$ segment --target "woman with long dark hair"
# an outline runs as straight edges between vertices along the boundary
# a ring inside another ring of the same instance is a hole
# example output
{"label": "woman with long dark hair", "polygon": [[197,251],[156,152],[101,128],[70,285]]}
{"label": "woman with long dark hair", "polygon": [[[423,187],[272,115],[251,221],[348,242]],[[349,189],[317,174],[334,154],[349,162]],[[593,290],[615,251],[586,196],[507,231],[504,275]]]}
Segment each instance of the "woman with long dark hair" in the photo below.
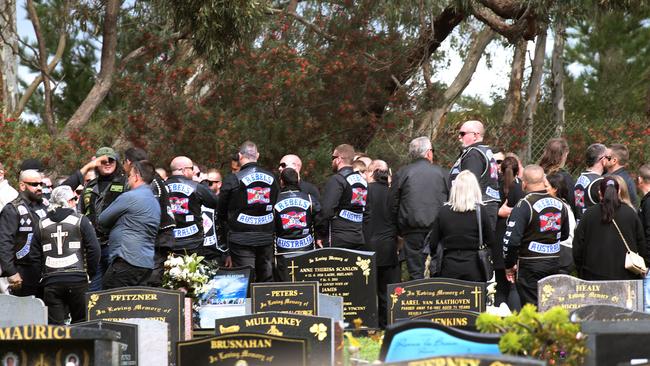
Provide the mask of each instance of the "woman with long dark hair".
{"label": "woman with long dark hair", "polygon": [[619,195],[620,186],[614,178],[607,176],[602,179],[599,187],[600,203],[587,209],[579,223],[574,234],[573,247],[574,260],[579,277],[586,280],[615,280],[638,279],[640,277],[624,268],[626,254],[627,250],[624,241],[628,244],[629,248],[643,257],[648,262],[648,254],[646,250],[644,234],[641,222],[634,209],[621,202]]}
{"label": "woman with long dark hair", "polygon": [[565,240],[560,242],[561,246],[560,251],[560,274],[571,274],[574,269],[574,263],[572,255],[572,248],[573,236],[576,226],[576,222],[575,217],[568,203],[569,197],[568,195],[569,189],[566,185],[564,177],[558,173],[547,175],[547,181],[549,182],[548,193],[561,200],[567,209],[569,220],[569,226],[570,230],[569,237]]}
{"label": "woman with long dark hair", "polygon": [[546,175],[559,174],[562,176],[568,189],[568,201],[569,205],[573,210],[575,205],[573,188],[575,184],[573,177],[564,169],[569,152],[569,147],[567,141],[563,138],[554,138],[547,141],[541,157],[538,164],[543,168]]}

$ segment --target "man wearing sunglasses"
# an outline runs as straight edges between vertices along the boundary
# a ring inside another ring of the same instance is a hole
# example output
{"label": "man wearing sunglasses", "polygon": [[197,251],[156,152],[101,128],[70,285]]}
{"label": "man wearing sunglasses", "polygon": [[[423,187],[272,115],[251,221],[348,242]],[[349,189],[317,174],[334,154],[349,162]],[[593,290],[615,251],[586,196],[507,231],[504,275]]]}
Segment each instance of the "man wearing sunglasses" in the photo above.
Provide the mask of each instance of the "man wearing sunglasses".
{"label": "man wearing sunglasses", "polygon": [[491,230],[495,230],[498,210],[500,203],[500,196],[498,182],[498,167],[493,155],[491,148],[483,142],[485,130],[482,122],[477,120],[470,120],[463,123],[459,131],[458,138],[462,145],[463,149],[459,157],[451,169],[449,177],[450,187],[460,172],[464,170],[469,170],[477,177],[482,193],[482,197],[486,212],[490,218]]}
{"label": "man wearing sunglasses", "polygon": [[320,193],[317,187],[311,183],[304,180],[300,175],[301,170],[302,166],[302,161],[298,156],[293,154],[289,154],[282,157],[282,158],[278,166],[278,172],[281,173],[286,168],[292,168],[298,173],[299,177],[299,187],[302,192],[309,194],[317,200],[320,200]]}
{"label": "man wearing sunglasses", "polygon": [[42,181],[41,174],[35,170],[26,170],[21,172],[19,179],[19,196],[4,207],[0,215],[0,266],[3,271],[3,276],[7,276],[13,294],[17,296],[28,296],[32,295],[42,297],[39,284],[40,276],[40,265],[37,254],[33,247],[33,236],[38,227],[38,223],[41,218],[46,216],[46,208],[42,202]]}

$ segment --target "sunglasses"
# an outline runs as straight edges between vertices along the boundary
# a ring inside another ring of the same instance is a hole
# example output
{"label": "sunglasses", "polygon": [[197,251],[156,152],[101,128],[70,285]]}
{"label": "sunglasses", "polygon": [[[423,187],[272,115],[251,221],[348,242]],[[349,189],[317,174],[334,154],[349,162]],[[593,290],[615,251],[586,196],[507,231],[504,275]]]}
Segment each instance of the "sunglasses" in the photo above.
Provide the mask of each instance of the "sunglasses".
{"label": "sunglasses", "polygon": [[43,183],[41,182],[22,182],[30,186],[35,187],[43,187]]}
{"label": "sunglasses", "polygon": [[478,132],[467,131],[467,132],[465,131],[461,131],[457,134],[461,137],[465,137],[464,136],[471,133],[475,134]]}
{"label": "sunglasses", "polygon": [[282,168],[283,169],[287,167],[287,164],[285,163],[280,163],[278,166],[278,168]]}
{"label": "sunglasses", "polygon": [[115,163],[116,161],[116,160],[112,158],[108,158],[108,160],[102,161],[101,164],[104,165],[110,165]]}
{"label": "sunglasses", "polygon": [[207,180],[207,181],[209,184],[210,185],[216,184],[221,182],[222,181],[217,181]]}
{"label": "sunglasses", "polygon": [[78,201],[79,199],[79,197],[75,196],[73,197],[69,200]]}
{"label": "sunglasses", "polygon": [[500,164],[504,161],[502,160],[496,160],[497,165],[498,164]]}
{"label": "sunglasses", "polygon": [[339,158],[339,156],[333,155],[332,156],[332,160],[334,160],[338,158]]}

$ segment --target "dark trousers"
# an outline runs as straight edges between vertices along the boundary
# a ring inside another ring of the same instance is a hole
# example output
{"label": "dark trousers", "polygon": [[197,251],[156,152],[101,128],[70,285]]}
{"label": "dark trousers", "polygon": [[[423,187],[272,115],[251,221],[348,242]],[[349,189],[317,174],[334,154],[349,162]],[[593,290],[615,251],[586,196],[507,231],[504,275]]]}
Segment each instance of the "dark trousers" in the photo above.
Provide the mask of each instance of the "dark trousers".
{"label": "dark trousers", "polygon": [[274,281],[279,282],[286,282],[290,281],[287,273],[286,272],[286,258],[282,255],[274,255],[273,271],[273,275]]}
{"label": "dark trousers", "polygon": [[274,254],[273,244],[258,246],[249,246],[230,243],[229,248],[233,266],[236,267],[240,267],[247,266],[254,269],[254,282],[269,282],[273,280],[272,267],[272,261]]}
{"label": "dark trousers", "polygon": [[378,310],[378,319],[380,328],[384,329],[387,324],[388,309],[387,308],[387,285],[400,282],[400,264],[396,264],[392,266],[381,266],[377,267],[377,278]]}
{"label": "dark trousers", "polygon": [[118,256],[113,261],[108,268],[103,278],[103,288],[108,289],[131,286],[146,286],[152,272],[152,269],[134,266],[130,264]]}
{"label": "dark trousers", "polygon": [[162,287],[162,278],[164,271],[164,263],[167,259],[171,249],[164,247],[156,247],[154,254],[154,267],[149,278],[147,282],[147,286],[154,287]]}
{"label": "dark trousers", "polygon": [[98,291],[102,290],[103,286],[102,281],[103,283],[103,278],[109,266],[109,247],[107,244],[101,246],[101,255],[99,264],[96,273],[93,277],[89,286],[88,291]]}
{"label": "dark trousers", "polygon": [[548,276],[560,273],[559,272],[559,267],[558,258],[546,258],[542,259],[519,259],[519,267],[517,275],[516,287],[520,297],[522,306],[528,303],[530,303],[537,306],[538,296],[538,281]]}
{"label": "dark trousers", "polygon": [[494,232],[496,231],[496,225],[498,218],[498,212],[500,203],[498,202],[489,202],[484,205],[482,209],[487,213],[489,220],[491,227],[490,225],[490,230]]}
{"label": "dark trousers", "polygon": [[420,279],[424,278],[424,273],[426,257],[422,252],[424,239],[427,233],[425,232],[412,232],[404,234],[404,250],[409,274],[411,280]]}
{"label": "dark trousers", "polygon": [[16,268],[22,279],[22,284],[20,288],[11,290],[11,294],[17,296],[35,296],[39,298],[43,298],[43,291],[42,287],[39,283],[41,276],[40,264],[17,264]]}
{"label": "dark trousers", "polygon": [[478,258],[478,254],[476,250],[464,250],[450,249],[448,250],[444,250],[441,273],[440,277],[477,282],[483,282],[488,281],[483,276],[480,270]]}
{"label": "dark trousers", "polygon": [[84,321],[86,316],[85,294],[88,289],[88,283],[85,281],[70,283],[64,282],[48,284],[44,288],[44,301],[48,308],[48,324],[63,325],[67,314],[67,309],[69,309],[71,317],[73,323]]}

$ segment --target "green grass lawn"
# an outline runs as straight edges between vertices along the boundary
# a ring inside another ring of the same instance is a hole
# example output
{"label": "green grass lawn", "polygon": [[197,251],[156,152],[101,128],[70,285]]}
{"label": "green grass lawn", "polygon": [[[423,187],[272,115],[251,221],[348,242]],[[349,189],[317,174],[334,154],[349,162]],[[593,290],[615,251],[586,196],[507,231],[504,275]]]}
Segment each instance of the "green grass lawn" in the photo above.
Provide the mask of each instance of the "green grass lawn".
{"label": "green grass lawn", "polygon": [[380,332],[377,336],[369,337],[354,337],[360,344],[359,350],[352,355],[350,351],[350,342],[348,338],[345,338],[344,347],[344,365],[348,366],[354,364],[349,360],[352,358],[369,362],[367,363],[372,363],[378,359],[381,346],[381,341],[384,332]]}

